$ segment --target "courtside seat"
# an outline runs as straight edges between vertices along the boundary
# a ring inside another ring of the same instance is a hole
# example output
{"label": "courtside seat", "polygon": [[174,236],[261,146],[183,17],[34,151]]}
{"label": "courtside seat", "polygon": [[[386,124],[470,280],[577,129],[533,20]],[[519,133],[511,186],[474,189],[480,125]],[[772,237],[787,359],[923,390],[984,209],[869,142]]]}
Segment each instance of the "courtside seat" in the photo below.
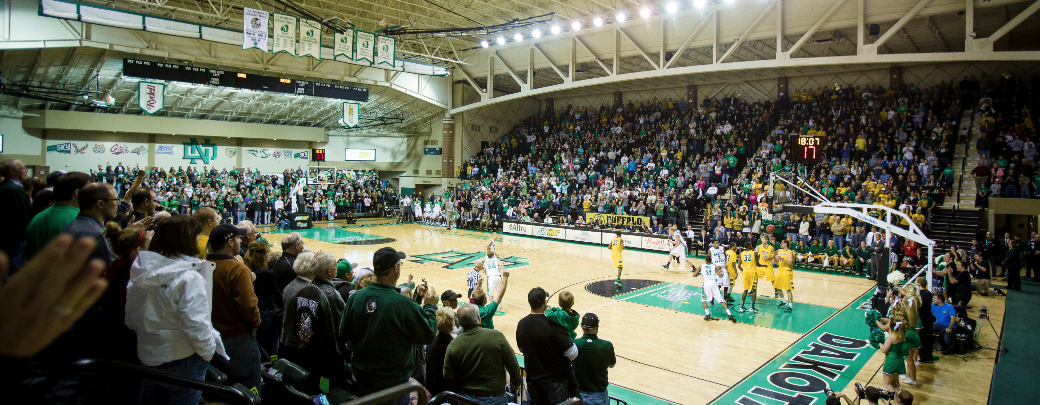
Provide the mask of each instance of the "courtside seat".
{"label": "courtside seat", "polygon": [[224,385],[228,385],[229,379],[226,373],[223,372],[211,364],[208,368],[205,377],[205,381],[208,382]]}
{"label": "courtside seat", "polygon": [[261,373],[264,383],[262,390],[262,397],[267,404],[312,404],[311,399],[313,393],[307,393],[303,391],[310,380],[310,373],[301,367],[285,359],[280,359],[276,362],[261,364],[262,373]]}

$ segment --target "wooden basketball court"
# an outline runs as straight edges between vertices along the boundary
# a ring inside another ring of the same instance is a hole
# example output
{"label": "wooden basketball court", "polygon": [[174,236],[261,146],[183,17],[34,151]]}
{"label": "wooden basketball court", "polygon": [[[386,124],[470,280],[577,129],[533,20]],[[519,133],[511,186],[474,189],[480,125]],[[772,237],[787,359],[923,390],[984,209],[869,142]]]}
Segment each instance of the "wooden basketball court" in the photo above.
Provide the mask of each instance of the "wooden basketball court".
{"label": "wooden basketball court", "polygon": [[[610,371],[610,394],[632,404],[678,403],[683,404],[732,404],[823,403],[797,402],[798,394],[821,399],[820,383],[854,396],[853,383],[882,386],[880,369],[884,356],[867,344],[869,329],[864,323],[865,303],[875,284],[859,277],[796,270],[793,313],[779,311],[769,283],[763,280],[759,287],[758,314],[738,313],[741,283],[736,282],[736,324],[727,321],[721,305],[712,306],[712,315],[723,320],[705,322],[700,301],[700,278],[691,278],[690,269],[663,268],[665,253],[630,250],[624,252],[626,292],[604,297],[603,285],[612,285],[616,276],[608,248],[602,246],[498,234],[497,251],[511,277],[495,323],[515,348],[515,324],[530,312],[525,298],[532,287],[542,287],[552,295],[566,289],[575,294],[575,309],[581,313],[594,312],[601,318],[600,337],[613,342],[619,364]],[[439,293],[448,288],[466,294],[466,276],[474,261],[482,259],[490,233],[407,224],[399,225],[380,220],[355,225],[325,224],[301,232],[312,251],[325,250],[368,267],[374,251],[388,245],[409,255],[403,275],[414,274],[417,282],[424,277]],[[996,351],[982,349],[967,355],[944,357],[934,365],[919,367],[919,386],[906,387],[916,396],[915,403],[986,403]],[[988,305],[996,330],[1000,332],[1004,309],[1003,298],[975,297],[971,317],[976,317],[981,306]],[[982,346],[995,349],[998,340],[988,325],[980,324]],[[283,233],[262,231],[277,250]],[[557,295],[551,296],[550,305],[558,306]]]}

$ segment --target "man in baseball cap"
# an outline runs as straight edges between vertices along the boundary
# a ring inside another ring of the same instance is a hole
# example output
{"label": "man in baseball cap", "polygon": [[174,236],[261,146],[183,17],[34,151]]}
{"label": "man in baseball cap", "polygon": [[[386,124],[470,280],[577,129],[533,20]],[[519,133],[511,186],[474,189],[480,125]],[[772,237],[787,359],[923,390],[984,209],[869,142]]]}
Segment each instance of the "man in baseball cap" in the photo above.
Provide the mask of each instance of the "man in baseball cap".
{"label": "man in baseball cap", "polygon": [[[375,252],[373,258],[375,281],[363,289],[358,290],[347,299],[338,335],[338,346],[345,347],[348,342],[353,349],[352,366],[361,396],[366,395],[407,382],[415,369],[414,346],[433,343],[437,332],[436,323],[437,295],[433,286],[427,287],[422,306],[410,298],[399,293],[396,286],[401,274],[405,254],[386,246]],[[407,395],[402,399],[407,403]]]}
{"label": "man in baseball cap", "polygon": [[210,233],[208,242],[214,252],[223,247],[235,236],[243,236],[247,234],[248,230],[227,224],[220,224],[213,228]]}
{"label": "man in baseball cap", "polygon": [[452,290],[446,290],[441,296],[442,305],[454,309],[458,309],[458,298],[462,296]]}
{"label": "man in baseball cap", "polygon": [[608,403],[609,397],[607,392],[608,378],[608,369],[614,367],[616,363],[616,358],[613,345],[610,341],[597,338],[600,321],[596,314],[589,312],[583,316],[580,324],[583,332],[582,336],[573,340],[578,349],[578,355],[573,362],[573,368],[579,387],[579,392],[585,404]]}

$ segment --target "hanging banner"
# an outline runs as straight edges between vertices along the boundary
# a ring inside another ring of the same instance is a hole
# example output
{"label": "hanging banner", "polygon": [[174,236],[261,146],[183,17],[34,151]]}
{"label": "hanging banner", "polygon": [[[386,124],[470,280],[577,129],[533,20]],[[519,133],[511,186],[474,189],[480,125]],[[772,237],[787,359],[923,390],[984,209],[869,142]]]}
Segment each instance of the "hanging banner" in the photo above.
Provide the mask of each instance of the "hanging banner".
{"label": "hanging banner", "polygon": [[347,29],[343,34],[335,33],[335,39],[333,59],[334,58],[341,55],[353,61],[354,57],[354,43],[355,31],[352,29]]}
{"label": "hanging banner", "polygon": [[273,46],[272,53],[285,52],[296,57],[296,46],[297,18],[292,16],[277,13],[273,13],[273,18],[275,26],[273,38]]}
{"label": "hanging banner", "polygon": [[395,38],[387,36],[380,35],[376,37],[377,52],[375,56],[375,65],[387,65],[392,68],[395,67],[396,59],[395,60],[396,42]]}
{"label": "hanging banner", "polygon": [[358,30],[356,33],[356,50],[355,48],[356,55],[354,61],[357,62],[366,61],[370,63],[370,64],[375,62],[374,52],[375,48],[375,34]]}
{"label": "hanging banner", "polygon": [[268,25],[269,13],[265,11],[246,7],[244,8],[243,23],[243,42],[242,49],[258,48],[266,53],[268,50]]}
{"label": "hanging banner", "polygon": [[152,115],[160,111],[164,108],[164,93],[165,85],[160,83],[145,82],[139,82],[139,107],[144,111],[150,115]]}
{"label": "hanging banner", "polygon": [[310,56],[320,61],[320,48],[321,26],[317,21],[313,21],[300,18],[300,25],[299,50],[299,57]]}
{"label": "hanging banner", "polygon": [[354,102],[343,102],[343,115],[342,120],[345,126],[350,128],[354,128],[359,125],[360,107],[360,103]]}

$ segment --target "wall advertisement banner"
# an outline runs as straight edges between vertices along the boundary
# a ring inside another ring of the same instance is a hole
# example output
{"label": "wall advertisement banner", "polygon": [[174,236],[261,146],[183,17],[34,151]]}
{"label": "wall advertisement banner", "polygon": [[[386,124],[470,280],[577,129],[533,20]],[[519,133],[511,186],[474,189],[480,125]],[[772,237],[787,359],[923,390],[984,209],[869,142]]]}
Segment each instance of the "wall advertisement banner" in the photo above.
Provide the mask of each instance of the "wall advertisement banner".
{"label": "wall advertisement banner", "polygon": [[257,48],[266,53],[268,49],[268,23],[269,13],[265,11],[261,10],[244,7],[243,22],[243,40],[242,49]]}
{"label": "wall advertisement banner", "polygon": [[565,230],[566,229],[562,228],[539,226],[535,225],[537,226],[533,226],[533,231],[532,236],[557,239],[565,239]]}
{"label": "wall advertisement banner", "polygon": [[573,229],[566,229],[565,236],[566,234],[566,240],[579,242],[599,244],[602,243],[602,232],[589,230]]}
{"label": "wall advertisement banner", "polygon": [[[626,248],[642,248],[642,238],[641,236],[625,234],[620,235],[622,239]],[[602,243],[604,245],[609,245],[614,238],[616,234],[607,230],[606,232],[603,232]]]}
{"label": "wall advertisement banner", "polygon": [[661,236],[662,237],[652,236],[641,236],[641,244],[643,249],[661,251],[671,251],[672,248],[668,242],[668,238]]}
{"label": "wall advertisement banner", "polygon": [[590,213],[586,212],[585,215],[586,222],[591,223],[597,219],[602,223],[612,225],[641,225],[652,226],[650,217],[642,216],[638,216],[616,215],[612,214]]}
{"label": "wall advertisement banner", "polygon": [[148,165],[149,143],[101,141],[82,141],[47,139],[46,144],[46,163],[54,170],[59,170],[89,172],[90,169],[97,170],[98,165],[111,165],[115,167],[120,163],[127,168],[139,166],[144,167]]}
{"label": "wall advertisement banner", "polygon": [[511,222],[505,222],[504,225],[503,232],[506,233],[525,235],[533,235],[533,226],[526,224]]}

